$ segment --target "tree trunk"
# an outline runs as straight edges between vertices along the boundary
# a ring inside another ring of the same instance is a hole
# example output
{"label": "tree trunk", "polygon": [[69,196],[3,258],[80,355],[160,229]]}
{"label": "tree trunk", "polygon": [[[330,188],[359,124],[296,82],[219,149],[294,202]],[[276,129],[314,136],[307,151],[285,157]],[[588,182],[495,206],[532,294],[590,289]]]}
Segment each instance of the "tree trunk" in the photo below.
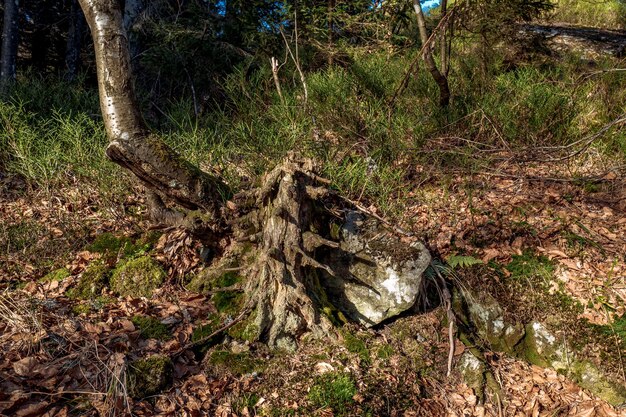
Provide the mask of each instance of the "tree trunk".
{"label": "tree trunk", "polygon": [[[439,88],[439,103],[441,107],[445,107],[449,104],[450,96],[450,92],[447,78],[438,69],[432,53],[432,48],[428,45],[423,52],[423,58],[426,66]],[[428,43],[429,37],[426,25],[424,14],[419,0],[413,0],[414,11],[415,11],[417,18],[418,28],[422,45],[426,45]]]}
{"label": "tree trunk", "polygon": [[327,28],[328,32],[327,36],[328,48],[328,66],[331,67],[334,62],[334,20],[335,4],[335,0],[328,0],[327,9]]}
{"label": "tree trunk", "polygon": [[138,38],[133,28],[139,17],[145,8],[145,2],[142,0],[126,0],[125,5],[123,19],[124,28],[128,36],[129,48],[131,60],[136,58],[139,53],[140,45],[139,47]]}
{"label": "tree trunk", "polygon": [[16,66],[18,45],[19,23],[19,0],[5,0],[4,5],[3,30],[2,35],[1,61],[0,68],[0,91],[4,93],[10,84],[14,82],[16,77]]}
{"label": "tree trunk", "polygon": [[[450,42],[452,37],[451,30],[452,32],[451,22],[450,26],[446,25],[443,29],[442,35],[440,39],[441,73],[447,80],[449,68],[449,57],[450,53],[449,40]],[[441,0],[441,15],[443,19],[447,12],[447,0]]]}
{"label": "tree trunk", "polygon": [[66,79],[70,81],[74,81],[78,74],[81,63],[80,57],[82,48],[82,43],[85,26],[85,19],[77,0],[73,0],[70,15],[70,23],[66,47],[65,61],[66,65]]}
{"label": "tree trunk", "polygon": [[183,159],[159,138],[149,132],[140,113],[133,89],[127,34],[124,29],[121,10],[118,2],[114,0],[79,0],[92,33],[96,58],[101,109],[107,134],[110,141],[106,151],[110,159],[133,172],[146,186],[173,200],[180,205],[188,209],[204,209],[217,218],[223,202],[229,193],[229,189],[220,179],[203,172]]}

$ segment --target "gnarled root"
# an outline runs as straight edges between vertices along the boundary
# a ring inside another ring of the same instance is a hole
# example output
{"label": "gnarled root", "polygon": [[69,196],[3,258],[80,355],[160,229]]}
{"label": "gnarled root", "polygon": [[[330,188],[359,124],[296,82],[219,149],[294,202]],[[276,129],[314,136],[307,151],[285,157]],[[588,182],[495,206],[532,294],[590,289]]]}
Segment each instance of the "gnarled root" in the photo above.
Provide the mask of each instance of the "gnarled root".
{"label": "gnarled root", "polygon": [[252,223],[258,240],[258,256],[249,271],[246,292],[249,296],[250,307],[254,307],[254,322],[259,338],[267,342],[270,346],[292,350],[296,348],[298,339],[305,335],[316,337],[333,336],[333,326],[329,319],[321,313],[320,295],[316,293],[311,271],[317,268],[329,268],[313,259],[313,250],[326,242],[324,238],[311,239],[311,222],[316,213],[316,205],[325,194],[324,187],[318,187],[319,178],[313,173],[311,161],[299,162],[289,161],[269,173],[262,187],[256,191],[257,210],[246,221]]}

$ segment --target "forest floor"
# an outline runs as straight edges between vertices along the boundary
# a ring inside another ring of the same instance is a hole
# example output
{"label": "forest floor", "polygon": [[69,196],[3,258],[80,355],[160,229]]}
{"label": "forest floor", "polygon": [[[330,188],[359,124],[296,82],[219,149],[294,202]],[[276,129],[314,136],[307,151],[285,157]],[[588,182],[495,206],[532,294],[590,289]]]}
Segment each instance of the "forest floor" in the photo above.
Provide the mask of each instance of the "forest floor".
{"label": "forest floor", "polygon": [[[198,254],[199,243],[179,230],[149,231],[140,186],[119,206],[106,206],[96,192],[77,185],[51,191],[29,189],[16,175],[0,178],[0,348],[0,416],[122,415],[153,416],[242,416],[263,415],[284,416],[609,416],[626,415],[558,373],[485,349],[485,359],[500,388],[500,394],[484,397],[464,383],[457,369],[445,376],[449,349],[445,311],[440,307],[425,313],[406,316],[372,330],[344,325],[339,343],[307,340],[296,354],[269,351],[260,344],[247,342],[233,332],[207,340],[207,336],[236,318],[236,313],[215,293],[204,295],[184,289],[185,277],[194,276],[203,266]],[[465,254],[478,265],[455,268],[456,280],[479,280],[484,286],[496,288],[514,272],[510,262],[523,256],[549,266],[548,286],[579,307],[577,321],[611,327],[626,311],[626,195],[625,170],[590,150],[555,162],[520,163],[519,155],[504,154],[490,170],[479,172],[430,172],[409,193],[410,201],[400,225],[420,237],[442,261]],[[168,272],[168,281],[149,298],[119,297],[105,287],[91,297],[75,296],[81,277],[94,262],[116,265],[131,245],[139,256],[149,254]],[[165,381],[154,371],[155,387],[137,384],[136,370],[143,366],[138,358],[162,358],[169,372]],[[623,358],[626,340],[624,329],[614,329],[607,337],[619,356],[617,373],[625,384]],[[94,244],[106,232],[120,243],[113,255]],[[535,289],[530,281],[517,298],[532,303]],[[457,340],[454,355],[455,364],[468,347]],[[559,334],[576,337],[577,328],[562,328]],[[412,166],[416,173],[430,170],[428,166]],[[540,311],[539,315],[559,314],[553,311]]]}

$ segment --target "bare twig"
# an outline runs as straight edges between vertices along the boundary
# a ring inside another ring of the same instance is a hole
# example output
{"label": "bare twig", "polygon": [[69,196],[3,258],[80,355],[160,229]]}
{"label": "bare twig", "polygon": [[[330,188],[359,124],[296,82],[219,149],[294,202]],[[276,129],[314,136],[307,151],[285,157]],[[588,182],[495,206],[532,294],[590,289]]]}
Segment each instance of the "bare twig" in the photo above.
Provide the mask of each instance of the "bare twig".
{"label": "bare twig", "polygon": [[296,38],[295,43],[296,54],[294,55],[287,39],[282,28],[279,28],[281,34],[285,43],[286,48],[299,74],[301,82],[303,86],[304,92],[304,104],[306,108],[308,101],[308,89],[305,77],[303,72],[299,61],[298,50],[298,39],[297,22],[296,18],[295,34]]}
{"label": "bare twig", "polygon": [[626,113],[625,113],[602,127],[601,129],[594,133],[578,140],[567,145],[559,146],[545,147],[533,148],[536,150],[565,150],[573,148],[580,145],[580,148],[562,157],[556,158],[550,158],[541,160],[533,159],[533,161],[542,162],[558,162],[573,158],[588,149],[591,144],[613,127],[622,124],[626,122]]}
{"label": "bare twig", "polygon": [[271,57],[270,59],[270,63],[273,77],[277,92],[280,98],[282,106],[283,105],[285,105],[285,101],[283,96],[279,78],[278,75],[279,68],[278,61],[275,57]]}
{"label": "bare twig", "polygon": [[182,347],[172,354],[172,357],[176,357],[180,355],[186,351],[194,347],[201,345],[212,338],[218,335],[232,327],[236,324],[243,320],[252,310],[249,306],[243,310],[236,318],[229,322],[213,332],[211,334],[193,342],[189,343]]}

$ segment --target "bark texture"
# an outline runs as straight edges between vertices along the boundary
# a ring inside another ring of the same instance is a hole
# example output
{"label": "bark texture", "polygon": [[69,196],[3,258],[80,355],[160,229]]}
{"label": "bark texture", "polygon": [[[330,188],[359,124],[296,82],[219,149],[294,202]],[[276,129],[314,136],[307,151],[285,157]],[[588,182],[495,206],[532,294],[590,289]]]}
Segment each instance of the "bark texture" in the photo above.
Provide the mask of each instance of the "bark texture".
{"label": "bark texture", "polygon": [[83,36],[86,26],[85,18],[77,0],[73,0],[72,4],[70,18],[70,28],[69,26],[66,48],[65,60],[66,66],[66,77],[69,81],[73,81],[77,77],[81,63],[80,56],[81,56]]}
{"label": "bark texture", "polygon": [[[439,89],[439,102],[440,106],[444,107],[448,105],[450,100],[450,92],[447,78],[438,68],[432,53],[432,48],[428,47],[423,50],[423,59],[428,70],[437,84]],[[428,31],[426,27],[426,23],[423,11],[419,0],[413,0],[414,10],[417,18],[418,28],[422,45],[425,45],[429,39]]]}
{"label": "bark texture", "polygon": [[262,187],[254,192],[253,205],[255,209],[238,221],[240,230],[252,231],[251,240],[258,243],[257,258],[248,272],[246,293],[250,295],[250,305],[254,310],[254,326],[259,338],[266,341],[270,346],[291,350],[295,349],[298,340],[305,335],[319,337],[331,335],[333,326],[328,317],[320,313],[324,302],[314,271],[319,268],[332,273],[329,266],[320,263],[314,259],[314,250],[323,245],[336,246],[335,242],[328,241],[311,231],[312,221],[319,213],[315,207],[326,194],[326,189],[320,186],[319,179],[313,172],[311,161],[299,161],[291,159],[273,170],[265,179]]}
{"label": "bark texture", "polygon": [[222,202],[229,192],[228,188],[220,179],[203,172],[183,159],[159,138],[149,132],[139,110],[133,89],[127,32],[124,29],[122,12],[118,1],[113,0],[79,0],[92,33],[96,57],[101,110],[110,142],[106,152],[113,161],[133,172],[145,185],[188,209],[203,209],[217,216]]}
{"label": "bark texture", "polygon": [[15,81],[16,73],[16,66],[18,45],[19,23],[19,0],[5,0],[4,5],[3,30],[2,35],[1,61],[0,68],[0,90],[5,91],[8,85]]}

